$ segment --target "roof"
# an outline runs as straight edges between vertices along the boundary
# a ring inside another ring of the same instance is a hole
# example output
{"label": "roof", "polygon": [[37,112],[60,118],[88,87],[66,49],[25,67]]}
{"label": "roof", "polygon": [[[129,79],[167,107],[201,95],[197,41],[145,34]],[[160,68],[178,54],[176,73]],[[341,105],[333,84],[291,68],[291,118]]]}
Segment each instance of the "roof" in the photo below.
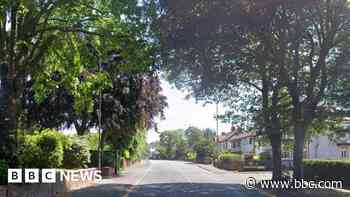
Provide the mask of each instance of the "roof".
{"label": "roof", "polygon": [[338,143],[337,146],[350,146],[350,143],[345,142],[343,143]]}
{"label": "roof", "polygon": [[218,137],[218,142],[224,142],[234,140],[240,140],[249,137],[255,137],[256,135],[255,133],[242,131],[241,129],[237,128],[235,129],[231,129],[234,130],[228,133],[224,133]]}

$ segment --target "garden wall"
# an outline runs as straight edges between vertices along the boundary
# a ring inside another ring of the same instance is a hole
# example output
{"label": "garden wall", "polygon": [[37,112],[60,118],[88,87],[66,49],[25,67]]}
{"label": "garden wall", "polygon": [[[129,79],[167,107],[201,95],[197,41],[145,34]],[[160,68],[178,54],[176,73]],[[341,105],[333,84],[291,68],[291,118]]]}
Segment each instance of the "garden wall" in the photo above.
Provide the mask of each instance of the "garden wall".
{"label": "garden wall", "polygon": [[239,170],[239,172],[242,168],[242,162],[237,160],[223,159],[225,160],[218,160],[214,162],[214,166],[221,169],[230,170]]}

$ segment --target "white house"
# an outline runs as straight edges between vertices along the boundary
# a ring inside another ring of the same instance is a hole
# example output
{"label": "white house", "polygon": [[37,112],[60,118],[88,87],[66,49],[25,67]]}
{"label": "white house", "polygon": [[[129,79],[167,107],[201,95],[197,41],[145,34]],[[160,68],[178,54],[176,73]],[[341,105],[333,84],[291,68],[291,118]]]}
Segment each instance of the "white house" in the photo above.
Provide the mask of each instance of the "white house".
{"label": "white house", "polygon": [[222,134],[218,139],[218,145],[221,150],[226,150],[228,151],[240,153],[244,155],[249,154],[257,154],[269,148],[265,146],[258,146],[256,140],[256,134],[251,132],[246,132],[241,129],[241,128],[232,126],[230,133],[222,133]]}
{"label": "white house", "polygon": [[[309,159],[350,159],[350,132],[343,137],[333,140],[327,135],[321,135],[312,137],[310,141],[306,143],[304,151],[304,158]],[[271,146],[260,146],[257,142],[255,133],[247,132],[244,131],[238,127],[232,126],[230,133],[223,133],[218,139],[218,145],[220,149],[243,154],[258,154],[267,151],[271,151]],[[288,166],[292,161],[293,156],[292,152],[282,151],[282,163]],[[350,118],[346,118],[343,124],[345,128],[350,128]]]}
{"label": "white house", "polygon": [[[347,133],[344,137],[335,139],[331,139],[328,135],[322,135],[316,136],[311,139],[309,143],[306,144],[305,153],[305,157],[309,159],[350,159],[350,133]],[[350,119],[349,118],[344,120],[344,127],[350,129]]]}

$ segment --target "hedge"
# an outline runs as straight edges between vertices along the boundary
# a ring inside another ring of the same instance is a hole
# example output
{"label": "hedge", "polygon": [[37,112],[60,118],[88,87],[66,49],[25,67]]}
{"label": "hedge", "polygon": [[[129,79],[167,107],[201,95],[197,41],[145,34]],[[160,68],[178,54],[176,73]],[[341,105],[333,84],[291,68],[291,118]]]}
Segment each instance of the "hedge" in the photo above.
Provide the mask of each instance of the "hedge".
{"label": "hedge", "polygon": [[[105,166],[114,167],[115,162],[117,162],[117,158],[118,160],[116,153],[112,151],[103,151],[102,164],[102,166]],[[91,156],[91,160],[89,164],[89,167],[97,167],[98,165],[98,158],[99,154],[98,151],[92,150],[90,152]]]}
{"label": "hedge", "polygon": [[62,165],[63,157],[63,134],[53,130],[46,130],[41,133],[36,133],[33,135],[26,135],[25,138],[24,143],[20,146],[18,154],[19,161],[21,166],[25,168],[57,168]]}
{"label": "hedge", "polygon": [[304,178],[310,180],[335,180],[333,181],[342,180],[343,182],[343,186],[349,187],[350,185],[350,161],[348,160],[305,160],[303,164],[304,166]]}
{"label": "hedge", "polygon": [[31,135],[25,135],[23,143],[20,145],[18,153],[19,163],[21,167],[26,168],[66,168],[70,169],[75,168],[86,168],[90,160],[90,155],[89,148],[87,144],[87,140],[81,139],[77,137],[73,136],[67,136],[55,130],[47,129],[41,132],[35,132]]}
{"label": "hedge", "polygon": [[226,152],[219,155],[219,160],[237,160],[241,161],[242,160],[242,156],[241,154]]}
{"label": "hedge", "polygon": [[7,183],[7,175],[8,165],[6,161],[2,159],[0,159],[0,185],[6,185]]}
{"label": "hedge", "polygon": [[72,138],[66,145],[64,148],[63,168],[73,169],[74,168],[86,168],[90,162],[90,154],[89,147],[86,141],[81,139],[76,138]]}

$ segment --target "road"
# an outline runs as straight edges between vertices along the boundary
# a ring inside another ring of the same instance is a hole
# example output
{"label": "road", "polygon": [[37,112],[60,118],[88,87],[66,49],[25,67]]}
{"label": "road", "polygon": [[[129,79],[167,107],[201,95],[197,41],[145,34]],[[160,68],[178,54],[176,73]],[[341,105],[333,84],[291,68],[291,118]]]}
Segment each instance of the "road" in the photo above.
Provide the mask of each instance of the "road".
{"label": "road", "polygon": [[270,173],[237,173],[217,169],[211,166],[196,164],[190,162],[174,161],[148,161],[144,165],[129,169],[123,176],[105,180],[95,187],[80,190],[73,193],[72,197],[101,197],[114,197],[118,196],[125,197],[198,197],[202,196],[207,197],[264,197],[266,195],[245,189],[242,185],[245,181],[245,179],[253,175],[258,179],[269,179]]}

